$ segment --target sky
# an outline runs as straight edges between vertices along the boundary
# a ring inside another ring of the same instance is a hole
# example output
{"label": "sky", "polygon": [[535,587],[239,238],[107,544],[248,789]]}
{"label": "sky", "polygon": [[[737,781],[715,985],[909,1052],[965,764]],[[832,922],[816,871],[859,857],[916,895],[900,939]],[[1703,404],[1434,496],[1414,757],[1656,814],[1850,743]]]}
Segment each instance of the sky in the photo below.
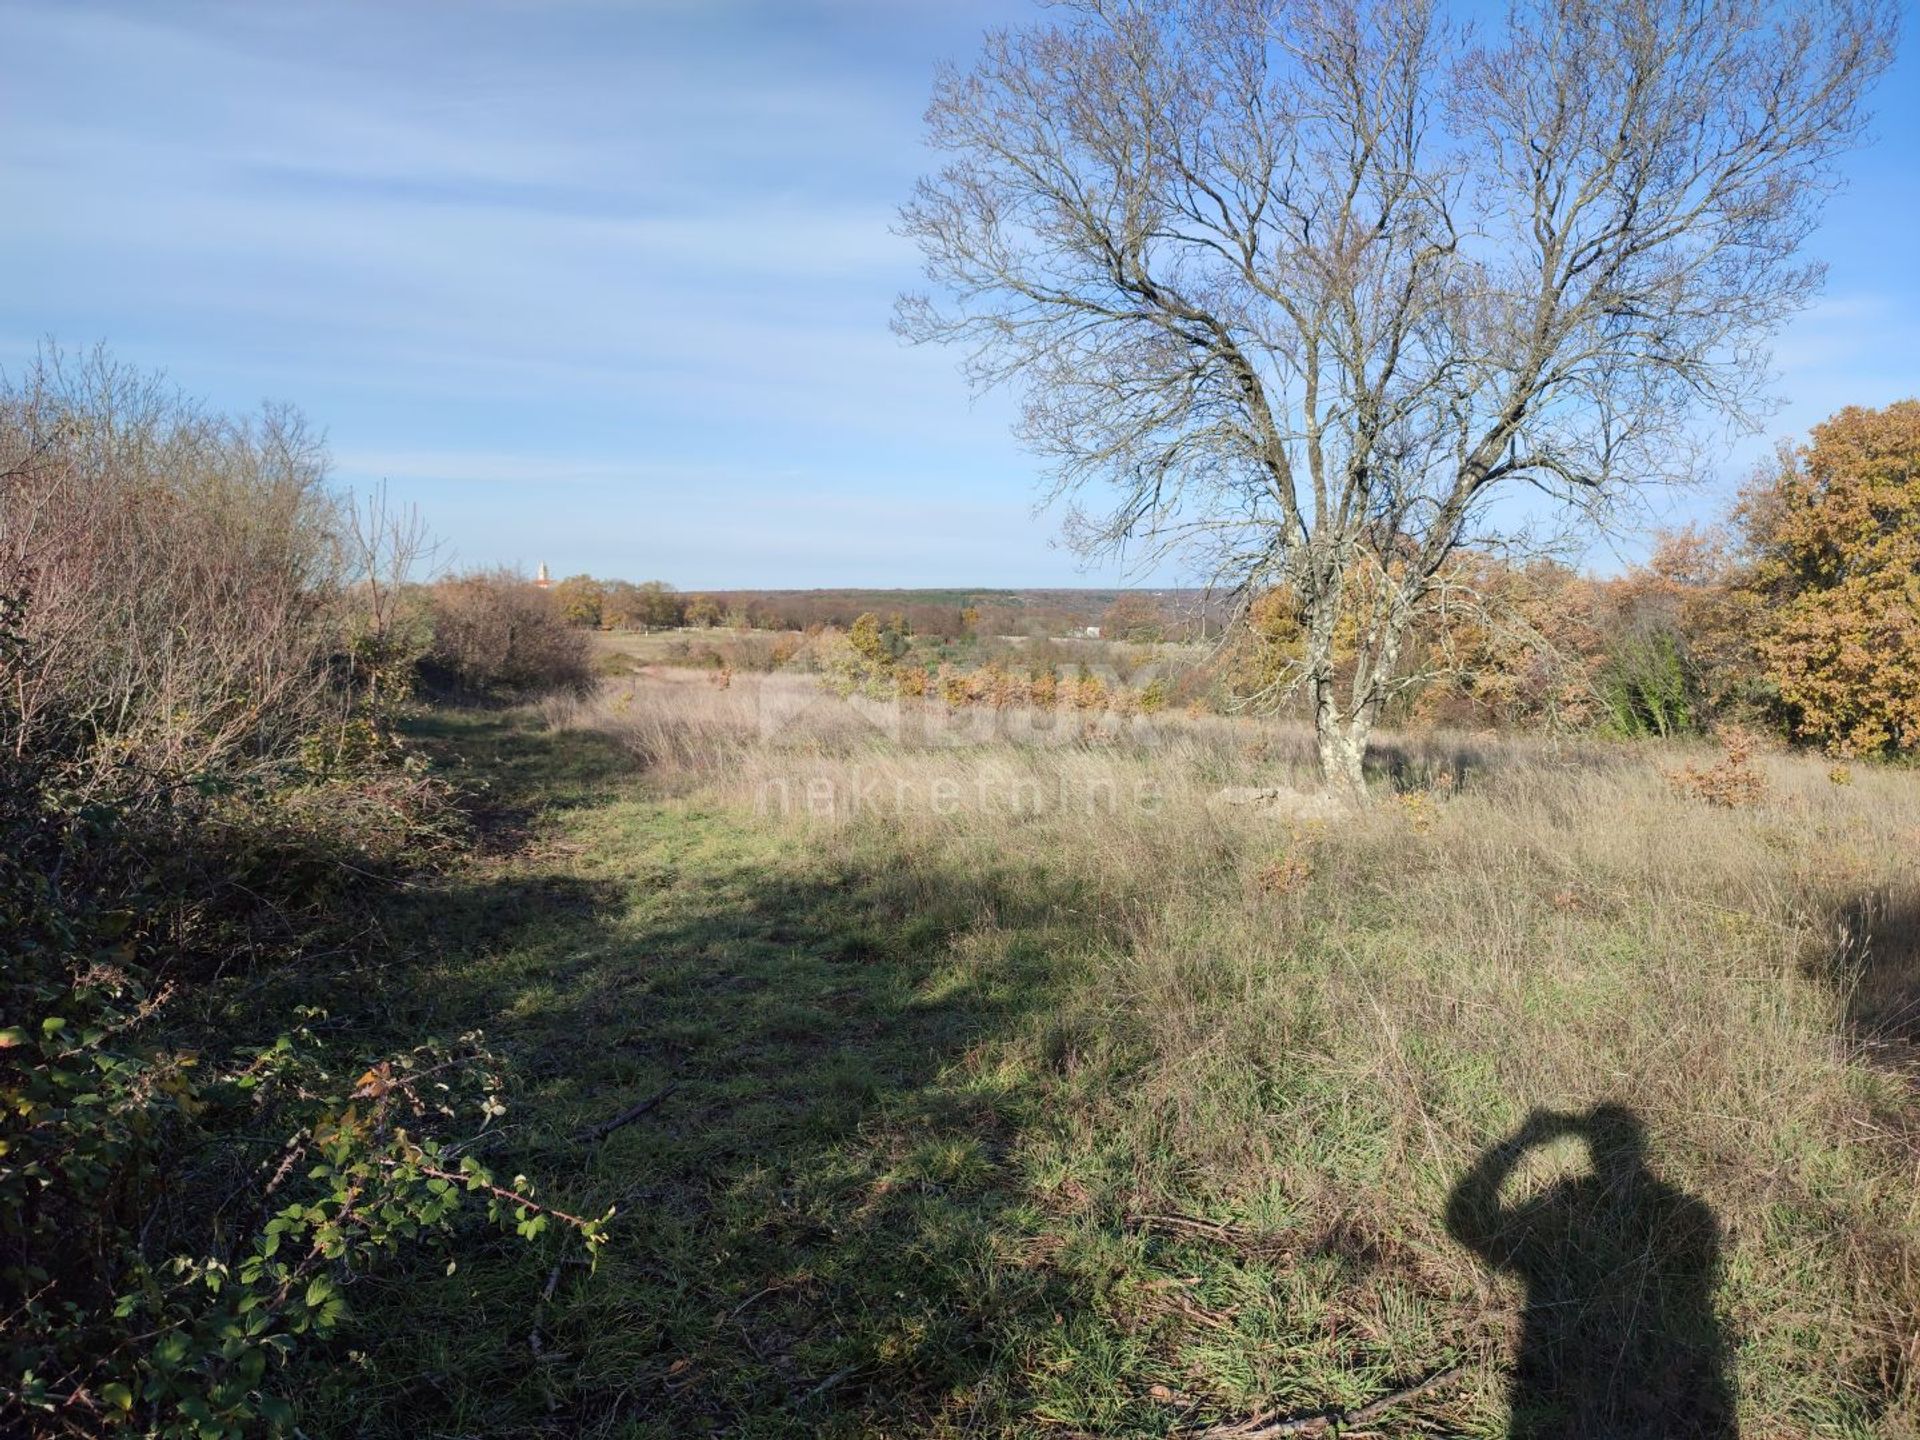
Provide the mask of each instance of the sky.
{"label": "sky", "polygon": [[[291,400],[328,433],[338,480],[419,504],[450,561],[669,580],[682,588],[1106,584],[1130,577],[1112,565],[1090,571],[1057,543],[1059,515],[1036,511],[1045,475],[1012,437],[1013,396],[971,397],[951,352],[903,346],[887,325],[896,295],[922,286],[916,251],[889,229],[915,178],[933,166],[920,122],[937,63],[971,56],[985,27],[1037,14],[1028,0],[246,0],[242,3],[0,0],[0,367],[15,374],[42,341],[108,347],[223,410]],[[1776,435],[1795,435],[1846,403],[1877,405],[1920,393],[1920,56],[1906,54],[1876,93],[1875,144],[1853,155],[1808,251],[1831,266],[1824,296],[1779,338]],[[1669,521],[1713,517],[1769,443],[1761,436],[1734,448],[1707,489],[1674,502]]]}

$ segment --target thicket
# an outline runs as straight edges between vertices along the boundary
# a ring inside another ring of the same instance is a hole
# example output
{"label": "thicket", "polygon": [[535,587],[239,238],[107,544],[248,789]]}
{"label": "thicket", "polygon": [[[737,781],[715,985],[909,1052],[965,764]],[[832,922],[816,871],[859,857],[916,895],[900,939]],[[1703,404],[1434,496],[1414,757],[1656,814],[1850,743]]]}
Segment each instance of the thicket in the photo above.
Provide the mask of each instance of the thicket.
{"label": "thicket", "polygon": [[[1729,727],[1812,743],[1838,756],[1904,754],[1920,749],[1920,434],[1920,400],[1876,411],[1848,409],[1816,428],[1807,447],[1788,447],[1755,479],[1724,526],[1661,536],[1647,560],[1616,577],[1596,578],[1551,561],[1507,565],[1487,555],[1461,554],[1410,634],[1396,719],[1610,734],[1630,738],[1696,734]],[[1224,693],[1242,704],[1281,691],[1300,663],[1299,610],[1283,590],[1256,599],[1238,642],[1224,658]],[[1353,664],[1352,626],[1337,632],[1336,663]],[[1358,614],[1373,601],[1362,583],[1346,602]]]}
{"label": "thicket", "polygon": [[354,513],[328,489],[323,447],[291,410],[222,417],[98,353],[75,362],[51,352],[0,391],[0,1194],[0,1433],[239,1436],[288,1423],[282,1362],[343,1319],[342,1281],[388,1252],[454,1234],[466,1213],[532,1236],[559,1217],[598,1241],[598,1223],[544,1209],[521,1184],[501,1185],[461,1147],[500,1112],[492,1062],[475,1035],[373,1049],[326,1013],[320,988],[299,984],[308,955],[325,946],[336,970],[382,877],[431,866],[461,843],[462,823],[446,786],[394,739],[389,719],[423,634],[389,584],[409,536],[377,511]]}
{"label": "thicket", "polygon": [[490,569],[442,579],[426,591],[432,638],[421,666],[430,683],[467,697],[526,698],[556,691],[585,691],[593,682],[592,652],[587,635],[568,619],[558,598],[527,583],[526,577],[510,570]]}

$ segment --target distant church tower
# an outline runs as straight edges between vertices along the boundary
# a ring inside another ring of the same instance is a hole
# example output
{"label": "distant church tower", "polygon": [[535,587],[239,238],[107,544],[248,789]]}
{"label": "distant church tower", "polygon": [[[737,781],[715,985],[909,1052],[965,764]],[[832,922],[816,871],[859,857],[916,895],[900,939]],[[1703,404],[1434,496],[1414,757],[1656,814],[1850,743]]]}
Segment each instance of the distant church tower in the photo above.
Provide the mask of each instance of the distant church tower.
{"label": "distant church tower", "polygon": [[537,575],[533,583],[535,587],[544,590],[550,588],[551,583],[548,568],[544,561],[539,566]]}

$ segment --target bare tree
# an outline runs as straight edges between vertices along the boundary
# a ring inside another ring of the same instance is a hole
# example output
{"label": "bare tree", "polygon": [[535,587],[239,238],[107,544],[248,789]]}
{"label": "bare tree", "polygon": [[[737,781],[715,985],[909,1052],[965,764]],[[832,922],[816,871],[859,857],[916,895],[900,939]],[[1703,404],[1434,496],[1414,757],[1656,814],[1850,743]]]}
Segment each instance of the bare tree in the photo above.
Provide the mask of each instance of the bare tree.
{"label": "bare tree", "polygon": [[347,642],[355,684],[365,702],[368,720],[380,742],[390,741],[393,707],[411,691],[413,668],[432,640],[423,602],[409,605],[409,587],[432,562],[438,547],[417,506],[393,501],[383,480],[364,495],[349,498],[342,533],[348,589]]}
{"label": "bare tree", "polygon": [[1424,0],[1069,0],[1061,24],[993,33],[973,70],[942,72],[928,113],[932,142],[951,157],[901,214],[950,304],[903,298],[896,325],[909,339],[965,342],[975,383],[1025,382],[1024,437],[1054,464],[1060,497],[1112,483],[1118,501],[1073,521],[1079,546],[1200,562],[1243,599],[1278,587],[1296,608],[1304,644],[1287,683],[1309,696],[1328,785],[1359,793],[1368,734],[1398,687],[1409,626],[1446,588],[1451,555],[1511,535],[1529,506],[1500,499],[1532,487],[1559,513],[1602,510],[1640,486],[1690,475],[1703,411],[1752,424],[1761,409],[1769,334],[1813,293],[1821,268],[1796,261],[1839,151],[1859,138],[1864,90],[1890,61],[1897,18],[1890,0],[1522,0],[1486,38],[1445,23]]}

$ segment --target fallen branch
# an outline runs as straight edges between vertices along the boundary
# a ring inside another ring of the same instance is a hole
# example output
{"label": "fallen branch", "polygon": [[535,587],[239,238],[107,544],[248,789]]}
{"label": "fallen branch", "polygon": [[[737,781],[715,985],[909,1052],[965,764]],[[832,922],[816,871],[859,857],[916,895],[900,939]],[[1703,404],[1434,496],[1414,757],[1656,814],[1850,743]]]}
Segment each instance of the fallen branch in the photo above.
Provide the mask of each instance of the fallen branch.
{"label": "fallen branch", "polygon": [[1177,1232],[1196,1233],[1229,1243],[1244,1243],[1253,1237],[1244,1227],[1177,1214],[1141,1214],[1131,1217],[1137,1224]]}
{"label": "fallen branch", "polygon": [[668,1083],[665,1087],[608,1120],[581,1132],[576,1138],[578,1143],[596,1143],[620,1128],[641,1118],[656,1108],[678,1088],[679,1084],[677,1080]]}
{"label": "fallen branch", "polygon": [[1188,1433],[1196,1440],[1271,1440],[1285,1436],[1337,1434],[1377,1418],[1388,1410],[1442,1386],[1460,1375],[1464,1367],[1455,1364],[1415,1384],[1386,1394],[1353,1411],[1333,1410],[1310,1416],[1272,1421],[1260,1416],[1235,1424],[1212,1427]]}
{"label": "fallen branch", "polygon": [[1294,1232],[1270,1230],[1176,1214],[1136,1214],[1128,1217],[1129,1223],[1177,1237],[1197,1238],[1251,1253],[1273,1256],[1299,1251],[1309,1243],[1306,1237]]}
{"label": "fallen branch", "polygon": [[834,1373],[813,1387],[794,1404],[793,1409],[802,1409],[812,1401],[821,1396],[858,1371],[861,1367],[858,1363],[848,1366]]}

